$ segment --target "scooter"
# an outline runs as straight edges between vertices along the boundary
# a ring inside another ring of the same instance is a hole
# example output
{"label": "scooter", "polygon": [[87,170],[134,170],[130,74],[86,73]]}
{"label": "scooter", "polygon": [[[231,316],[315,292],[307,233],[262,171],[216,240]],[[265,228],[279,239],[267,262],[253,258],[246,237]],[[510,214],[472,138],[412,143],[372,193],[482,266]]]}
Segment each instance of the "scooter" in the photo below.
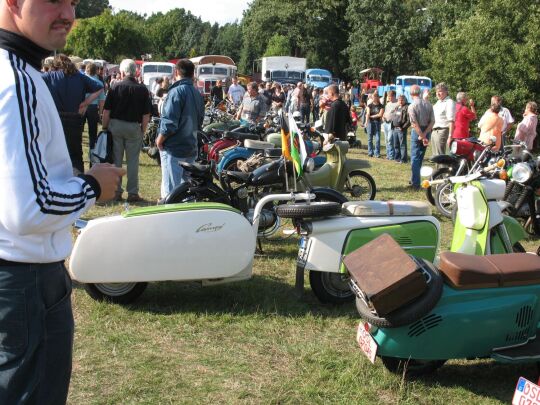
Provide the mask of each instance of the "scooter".
{"label": "scooter", "polygon": [[[309,270],[309,279],[312,290],[321,302],[339,304],[354,300],[355,296],[349,285],[349,275],[342,262],[342,258],[373,239],[385,233],[389,234],[410,254],[433,262],[436,258],[440,237],[440,225],[438,220],[432,216],[430,206],[427,202],[381,201],[350,201],[343,204],[342,215],[322,220],[302,218],[301,204],[297,206],[298,212],[284,212],[292,207],[285,205],[275,208],[281,218],[292,218],[301,235],[296,270],[296,289],[301,294],[304,289],[304,272]],[[514,218],[502,215],[500,207],[496,201],[504,196],[505,184],[504,180],[494,179],[477,180],[483,173],[494,170],[500,166],[493,165],[471,176],[452,177],[428,183],[449,181],[456,185],[459,214],[456,219],[451,250],[455,252],[483,255],[524,250],[519,241],[526,238],[524,230]]]}
{"label": "scooter", "polygon": [[129,303],[135,300],[145,289],[149,281],[200,281],[204,286],[249,279],[252,275],[253,260],[261,215],[264,206],[273,201],[288,201],[307,200],[312,210],[309,215],[318,216],[334,215],[340,212],[341,204],[333,202],[312,202],[316,195],[305,193],[289,193],[264,196],[256,205],[251,223],[239,210],[227,205],[213,202],[203,203],[185,203],[135,208],[118,215],[100,218],[88,221],[78,221],[75,225],[79,232],[70,259],[69,272],[72,279],[83,284],[91,297],[98,300],[107,300],[118,303]]}
{"label": "scooter", "polygon": [[[414,376],[432,372],[449,359],[493,358],[497,361],[509,363],[540,361],[540,343],[536,338],[540,315],[540,256],[523,253],[512,253],[511,229],[504,227],[496,201],[490,201],[504,192],[504,182],[492,179],[482,179],[483,172],[453,177],[447,180],[455,185],[458,206],[452,251],[441,253],[438,268],[426,260],[416,260],[418,270],[425,278],[426,289],[417,298],[395,291],[393,296],[409,302],[383,315],[376,312],[372,297],[367,296],[360,287],[367,279],[351,270],[351,288],[355,291],[357,308],[364,322],[360,323],[357,334],[357,340],[361,348],[373,363],[378,355],[388,370]],[[375,268],[367,268],[366,271],[380,272],[382,268],[391,273],[393,269],[385,268],[384,258]]]}

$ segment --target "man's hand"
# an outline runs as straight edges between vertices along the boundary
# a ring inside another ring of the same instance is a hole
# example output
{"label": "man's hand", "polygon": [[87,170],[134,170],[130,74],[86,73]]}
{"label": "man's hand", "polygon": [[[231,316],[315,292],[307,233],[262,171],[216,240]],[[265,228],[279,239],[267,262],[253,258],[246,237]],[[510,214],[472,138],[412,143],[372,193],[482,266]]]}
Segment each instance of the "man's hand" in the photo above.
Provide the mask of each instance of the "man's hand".
{"label": "man's hand", "polygon": [[96,179],[101,188],[101,194],[97,202],[104,202],[114,199],[121,177],[126,174],[126,170],[122,168],[118,168],[108,163],[94,164],[91,169],[86,174],[90,175]]}
{"label": "man's hand", "polygon": [[85,115],[86,109],[87,111],[88,104],[84,101],[79,105],[78,112],[81,115]]}
{"label": "man's hand", "polygon": [[159,134],[157,137],[155,142],[157,147],[160,151],[163,151],[164,149],[165,138],[166,139],[162,134]]}

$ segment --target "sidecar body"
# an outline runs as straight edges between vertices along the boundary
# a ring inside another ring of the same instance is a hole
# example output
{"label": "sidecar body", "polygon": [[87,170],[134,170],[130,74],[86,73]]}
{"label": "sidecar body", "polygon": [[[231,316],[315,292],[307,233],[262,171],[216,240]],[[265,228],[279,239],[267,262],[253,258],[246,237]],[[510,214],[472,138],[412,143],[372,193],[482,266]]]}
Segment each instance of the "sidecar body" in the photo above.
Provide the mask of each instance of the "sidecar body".
{"label": "sidecar body", "polygon": [[119,215],[90,220],[78,236],[70,260],[69,272],[73,280],[83,283],[115,283],[178,280],[198,280],[212,282],[241,280],[251,278],[256,239],[250,223],[239,211],[227,205],[215,203],[185,203],[137,208]]}

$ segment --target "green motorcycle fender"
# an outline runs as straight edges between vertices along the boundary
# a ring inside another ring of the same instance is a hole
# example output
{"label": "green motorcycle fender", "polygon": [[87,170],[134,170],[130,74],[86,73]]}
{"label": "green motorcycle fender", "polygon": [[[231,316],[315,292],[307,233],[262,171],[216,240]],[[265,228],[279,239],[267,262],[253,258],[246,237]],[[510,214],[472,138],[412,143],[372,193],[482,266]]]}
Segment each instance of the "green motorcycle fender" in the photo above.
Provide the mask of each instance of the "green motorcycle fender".
{"label": "green motorcycle fender", "polygon": [[525,231],[518,221],[514,218],[503,214],[503,223],[507,231],[512,245],[513,245],[527,237],[527,235]]}

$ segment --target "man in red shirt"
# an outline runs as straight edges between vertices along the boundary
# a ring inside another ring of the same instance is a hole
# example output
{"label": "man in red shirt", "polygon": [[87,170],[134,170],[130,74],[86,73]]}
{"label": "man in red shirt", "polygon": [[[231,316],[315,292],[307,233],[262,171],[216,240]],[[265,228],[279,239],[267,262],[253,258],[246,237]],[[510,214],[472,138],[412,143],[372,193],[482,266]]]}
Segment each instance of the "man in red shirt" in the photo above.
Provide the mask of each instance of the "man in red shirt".
{"label": "man in red shirt", "polygon": [[[477,118],[476,113],[474,101],[472,99],[468,99],[466,92],[459,92],[456,96],[456,109],[454,129],[452,136],[452,139],[461,139],[469,137],[469,125],[471,121]],[[467,100],[470,108],[470,110],[467,106]],[[450,144],[451,140],[449,138],[448,143]]]}

